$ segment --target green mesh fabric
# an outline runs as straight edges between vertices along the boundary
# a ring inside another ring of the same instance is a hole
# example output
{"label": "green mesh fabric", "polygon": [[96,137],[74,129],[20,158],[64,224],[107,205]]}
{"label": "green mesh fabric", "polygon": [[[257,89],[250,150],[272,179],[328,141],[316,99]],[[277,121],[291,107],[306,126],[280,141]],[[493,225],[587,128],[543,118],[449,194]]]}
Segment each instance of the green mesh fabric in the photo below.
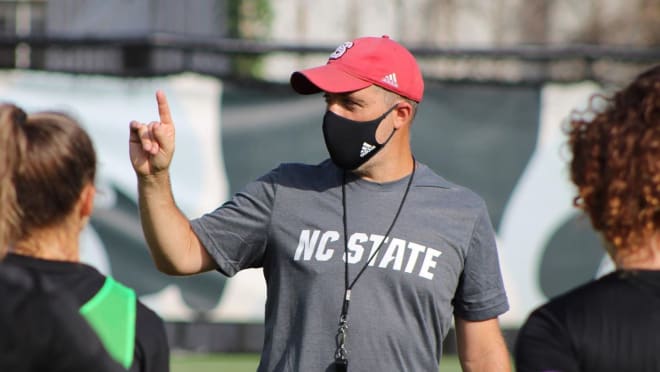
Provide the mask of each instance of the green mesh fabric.
{"label": "green mesh fabric", "polygon": [[134,352],[136,317],[136,295],[133,290],[115,281],[112,277],[107,277],[103,286],[96,295],[80,308],[80,312],[87,320],[100,338],[110,355],[119,363],[128,369],[133,362]]}

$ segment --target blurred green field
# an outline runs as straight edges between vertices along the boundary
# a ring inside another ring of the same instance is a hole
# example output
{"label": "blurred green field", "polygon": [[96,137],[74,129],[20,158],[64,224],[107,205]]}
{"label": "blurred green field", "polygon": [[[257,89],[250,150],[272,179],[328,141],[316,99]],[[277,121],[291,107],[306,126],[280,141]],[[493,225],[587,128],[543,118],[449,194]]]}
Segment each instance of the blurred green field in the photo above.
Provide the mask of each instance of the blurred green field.
{"label": "blurred green field", "polygon": [[[207,354],[173,353],[171,360],[171,372],[255,372],[258,365],[259,357],[257,354]],[[456,356],[450,355],[442,358],[440,372],[461,372],[460,364]]]}

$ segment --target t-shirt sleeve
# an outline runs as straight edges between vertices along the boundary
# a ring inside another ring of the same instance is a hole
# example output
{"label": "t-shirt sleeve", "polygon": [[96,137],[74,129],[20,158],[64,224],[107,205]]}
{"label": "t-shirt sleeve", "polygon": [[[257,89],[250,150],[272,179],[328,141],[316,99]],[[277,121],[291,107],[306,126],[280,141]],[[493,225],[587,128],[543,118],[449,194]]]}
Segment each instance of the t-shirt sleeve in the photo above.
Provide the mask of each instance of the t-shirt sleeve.
{"label": "t-shirt sleeve", "polygon": [[212,212],[190,222],[192,228],[206,249],[216,262],[219,271],[225,275],[232,276],[242,269],[249,268],[261,267],[266,247],[271,214],[276,190],[275,186],[279,167],[247,185],[230,200]]}
{"label": "t-shirt sleeve", "polygon": [[20,267],[0,263],[0,371],[25,371],[80,372],[96,371],[103,372],[127,372],[120,365],[113,361],[94,331],[79,312],[76,300],[69,294],[52,288],[51,283],[47,283],[44,278]]}
{"label": "t-shirt sleeve", "polygon": [[483,202],[475,221],[470,241],[468,246],[463,269],[454,299],[454,314],[466,320],[473,321],[483,320],[495,317],[507,311],[509,307],[501,274],[494,231],[485,205]]}
{"label": "t-shirt sleeve", "polygon": [[37,356],[33,355],[30,357],[39,358],[40,370],[47,370],[57,372],[84,372],[89,371],[112,372],[126,371],[121,366],[113,361],[94,332],[74,306],[72,301],[65,301],[64,293],[56,295],[45,295],[40,299],[45,306],[36,308],[40,314],[31,314],[30,318],[34,323],[38,319],[42,324],[47,323],[47,327],[40,327],[42,332],[42,341],[48,345],[47,355]]}
{"label": "t-shirt sleeve", "polygon": [[514,358],[517,372],[580,372],[579,364],[565,328],[547,308],[540,308],[533,312],[528,318],[519,331],[514,349]]}
{"label": "t-shirt sleeve", "polygon": [[131,368],[144,372],[168,372],[170,369],[170,352],[167,335],[163,321],[157,314],[140,302],[138,302],[136,325],[136,339],[135,358],[133,366],[138,368]]}

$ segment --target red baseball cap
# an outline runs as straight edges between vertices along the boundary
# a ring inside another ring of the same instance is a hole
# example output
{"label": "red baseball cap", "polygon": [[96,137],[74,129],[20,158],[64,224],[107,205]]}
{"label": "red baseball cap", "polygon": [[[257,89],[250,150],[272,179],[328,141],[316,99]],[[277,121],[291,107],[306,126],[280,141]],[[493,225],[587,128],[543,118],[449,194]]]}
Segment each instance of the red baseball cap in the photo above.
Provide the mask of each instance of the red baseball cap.
{"label": "red baseball cap", "polygon": [[363,37],[341,44],[330,56],[326,65],[294,72],[291,76],[290,83],[294,90],[301,94],[311,94],[323,91],[331,93],[341,93],[359,90],[372,85],[376,85],[417,102],[422,100],[424,88],[424,84],[421,72],[413,55],[404,47],[387,36],[380,37]]}

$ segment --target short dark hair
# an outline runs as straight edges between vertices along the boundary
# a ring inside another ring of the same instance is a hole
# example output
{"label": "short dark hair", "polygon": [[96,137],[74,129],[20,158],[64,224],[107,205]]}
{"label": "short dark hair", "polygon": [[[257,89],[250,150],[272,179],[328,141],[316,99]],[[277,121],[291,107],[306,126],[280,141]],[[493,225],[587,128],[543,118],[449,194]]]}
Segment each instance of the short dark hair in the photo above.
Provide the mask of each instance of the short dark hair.
{"label": "short dark hair", "polygon": [[413,108],[412,118],[414,118],[417,112],[418,102],[408,98],[402,96],[394,92],[388,90],[382,87],[376,86],[378,88],[382,91],[385,99],[385,104],[389,106],[393,105],[397,102],[404,101],[408,102]]}

